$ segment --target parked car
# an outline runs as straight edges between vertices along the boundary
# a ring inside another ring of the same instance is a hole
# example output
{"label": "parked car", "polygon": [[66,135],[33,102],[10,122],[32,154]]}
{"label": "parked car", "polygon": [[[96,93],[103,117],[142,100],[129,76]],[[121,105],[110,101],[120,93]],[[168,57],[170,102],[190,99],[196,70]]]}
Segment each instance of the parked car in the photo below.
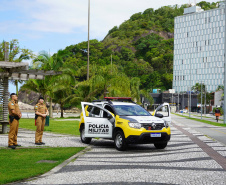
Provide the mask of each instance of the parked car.
{"label": "parked car", "polygon": [[161,105],[154,111],[153,116],[147,111],[139,105],[133,102],[132,102],[131,98],[105,97],[105,100],[96,100],[91,103],[85,102],[81,102],[82,108],[82,112],[80,118],[79,128],[81,141],[84,143],[89,144],[93,138],[101,138],[114,140],[115,148],[121,151],[126,150],[128,144],[146,144],[153,143],[157,149],[164,149],[167,145],[170,139],[171,135],[170,127],[171,119],[169,104],[165,103]]}
{"label": "parked car", "polygon": [[182,109],[184,110],[180,110],[180,113],[188,113],[188,110],[186,109]]}

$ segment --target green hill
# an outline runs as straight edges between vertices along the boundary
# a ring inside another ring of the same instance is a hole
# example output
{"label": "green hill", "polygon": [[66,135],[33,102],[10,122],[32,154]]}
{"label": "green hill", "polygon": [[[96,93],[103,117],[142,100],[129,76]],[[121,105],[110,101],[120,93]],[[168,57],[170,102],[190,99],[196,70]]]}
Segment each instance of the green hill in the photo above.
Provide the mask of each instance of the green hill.
{"label": "green hill", "polygon": [[[116,26],[111,29],[102,41],[94,40],[90,40],[90,65],[101,66],[105,66],[111,64],[111,54],[112,56],[112,63],[117,66],[118,70],[126,74],[129,78],[138,77],[140,80],[140,89],[151,90],[155,88],[164,90],[167,89],[172,88],[173,70],[173,57],[174,35],[174,18],[183,14],[184,9],[189,5],[184,5],[180,6],[176,5],[174,6],[165,6],[155,10],[153,8],[149,8],[143,12],[136,13],[130,17],[130,19],[124,22],[118,27]],[[87,42],[83,42],[78,44],[69,46],[62,51],[64,54],[62,58],[68,64],[75,66],[78,71],[77,80],[82,81],[86,79],[87,57]],[[206,10],[208,9],[216,8],[216,3],[208,3],[204,1],[197,4]],[[91,76],[95,74],[91,72]]]}

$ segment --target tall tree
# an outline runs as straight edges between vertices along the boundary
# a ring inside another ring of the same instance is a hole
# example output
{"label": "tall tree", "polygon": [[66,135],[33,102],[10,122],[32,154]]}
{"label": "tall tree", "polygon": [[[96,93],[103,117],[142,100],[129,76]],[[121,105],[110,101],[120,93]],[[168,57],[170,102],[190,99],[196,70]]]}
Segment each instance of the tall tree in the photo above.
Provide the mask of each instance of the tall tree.
{"label": "tall tree", "polygon": [[[5,60],[5,56],[6,52],[5,49],[7,49],[9,53],[9,62],[22,62],[24,60],[28,60],[34,58],[35,56],[32,51],[28,49],[22,48],[19,45],[19,43],[17,39],[14,39],[9,42],[8,48],[5,48],[5,43],[7,42],[3,41],[4,42],[0,43],[0,61],[4,61]],[[18,80],[11,80],[11,81],[16,87],[16,93],[18,96],[18,83],[22,83],[22,81]]]}

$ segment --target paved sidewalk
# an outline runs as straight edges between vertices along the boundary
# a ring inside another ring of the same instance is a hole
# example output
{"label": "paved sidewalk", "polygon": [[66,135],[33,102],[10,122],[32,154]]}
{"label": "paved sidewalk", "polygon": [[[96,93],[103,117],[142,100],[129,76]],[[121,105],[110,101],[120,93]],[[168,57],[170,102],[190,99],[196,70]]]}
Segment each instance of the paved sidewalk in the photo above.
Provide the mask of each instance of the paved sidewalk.
{"label": "paved sidewalk", "polygon": [[[79,184],[94,185],[99,184],[103,185],[112,184],[118,185],[125,184],[139,185],[144,184],[184,184],[188,185],[201,184],[209,185],[213,184],[224,185],[226,184],[226,171],[211,157],[198,146],[191,138],[184,134],[179,130],[172,126],[172,138],[165,150],[156,150],[153,145],[131,145],[126,152],[120,152],[115,149],[112,141],[104,140],[97,140],[90,145],[94,148],[70,163],[58,171],[48,176],[27,182],[24,184]],[[202,134],[186,126],[182,123],[173,121],[173,124],[182,128],[216,151],[223,156],[226,157],[226,147],[223,145],[206,137]]]}
{"label": "paved sidewalk", "polygon": [[[215,122],[217,123],[216,118],[214,115],[210,114],[202,114],[202,120],[205,120]],[[193,111],[190,115],[191,115],[191,118],[201,119],[201,114],[199,113],[193,113]],[[218,122],[219,123],[223,123],[223,116],[220,116]],[[177,114],[186,116],[190,116],[189,115],[189,113],[182,113],[184,114],[180,113],[175,113]]]}
{"label": "paved sidewalk", "polygon": [[[41,145],[42,146],[55,147],[82,147],[87,146],[80,141],[80,137],[78,136],[67,135],[50,133],[44,131],[43,138],[43,142],[45,142],[45,145]],[[17,138],[18,144],[22,145],[22,147],[40,147],[40,145],[36,145],[34,144],[35,142],[35,131],[32,131],[24,129],[19,128],[18,135],[18,140]],[[7,147],[8,145],[8,134],[0,134],[0,150],[1,148],[2,147]]]}

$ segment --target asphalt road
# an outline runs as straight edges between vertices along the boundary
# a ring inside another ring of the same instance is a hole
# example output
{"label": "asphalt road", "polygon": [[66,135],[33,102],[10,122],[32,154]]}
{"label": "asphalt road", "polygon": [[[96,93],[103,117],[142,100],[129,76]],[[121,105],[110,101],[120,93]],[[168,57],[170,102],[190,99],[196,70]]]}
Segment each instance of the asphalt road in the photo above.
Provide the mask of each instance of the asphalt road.
{"label": "asphalt road", "polygon": [[202,133],[207,136],[212,138],[222,143],[226,146],[226,127],[220,127],[209,125],[204,123],[191,120],[187,119],[183,117],[172,115],[172,119],[177,122],[179,123],[183,123],[184,126],[189,127],[197,131]]}
{"label": "asphalt road", "polygon": [[[120,152],[115,149],[112,141],[108,140],[93,140],[90,145],[91,149],[84,154],[73,160],[58,170],[30,181],[23,182],[29,184],[66,184],[105,185],[131,185],[154,184],[183,184],[190,185],[199,184],[212,185],[219,184],[226,185],[226,146],[223,144],[203,135],[201,131],[208,129],[212,130],[212,126],[196,123],[193,121],[173,115],[173,123],[171,127],[172,133],[171,139],[167,147],[163,150],[159,150],[154,148],[153,144],[141,145],[130,145],[127,151]],[[215,136],[221,129],[214,127],[213,131]]]}

